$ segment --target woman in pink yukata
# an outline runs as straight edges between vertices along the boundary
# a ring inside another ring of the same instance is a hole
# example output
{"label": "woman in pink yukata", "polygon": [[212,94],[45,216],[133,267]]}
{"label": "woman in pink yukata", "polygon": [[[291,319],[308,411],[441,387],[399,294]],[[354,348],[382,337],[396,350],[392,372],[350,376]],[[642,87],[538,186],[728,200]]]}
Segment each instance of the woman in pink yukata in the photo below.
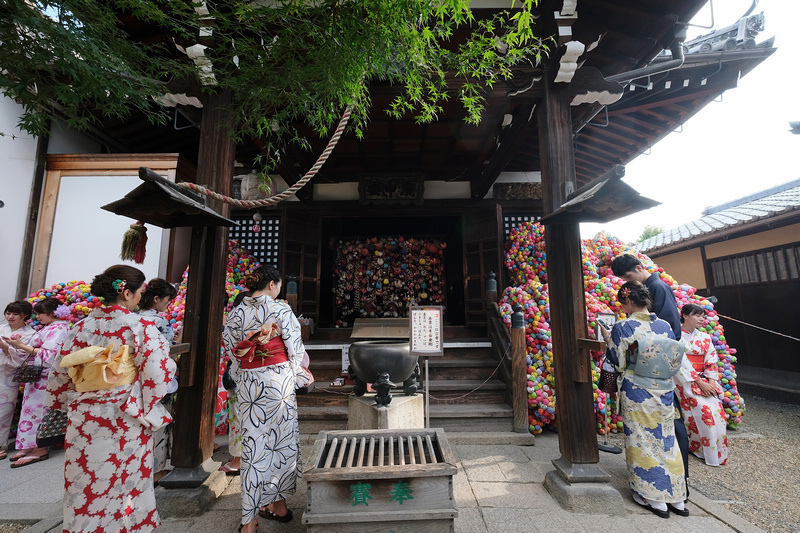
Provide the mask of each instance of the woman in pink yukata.
{"label": "woman in pink yukata", "polygon": [[685,347],[685,357],[680,372],[673,377],[679,395],[681,407],[686,418],[687,430],[689,441],[689,451],[710,466],[720,466],[726,463],[728,455],[726,428],[727,418],[720,397],[723,392],[719,384],[719,360],[711,336],[699,330],[705,323],[705,310],[696,304],[686,303],[681,309],[682,334],[681,341]]}
{"label": "woman in pink yukata", "polygon": [[30,354],[9,345],[1,338],[11,338],[18,339],[25,343],[29,342],[36,331],[27,322],[33,311],[32,305],[26,301],[16,301],[8,304],[4,310],[5,323],[0,323],[0,460],[7,458],[6,446],[20,388],[20,384],[12,380],[14,373]]}
{"label": "woman in pink yukata", "polygon": [[68,423],[65,442],[65,495],[63,501],[63,532],[151,532],[161,525],[155,499],[153,479],[153,432],[171,422],[172,418],[161,402],[176,371],[176,364],[169,356],[169,345],[152,321],[133,312],[145,288],[145,277],[141,271],[128,265],[117,265],[94,277],[90,293],[103,298],[103,304],[71,329],[50,374],[45,405],[68,412]]}
{"label": "woman in pink yukata", "polygon": [[49,455],[47,448],[37,446],[36,439],[37,430],[45,412],[43,401],[45,396],[50,369],[61,348],[69,329],[68,324],[57,316],[59,308],[65,309],[60,300],[53,297],[48,297],[36,302],[33,308],[36,314],[36,318],[43,326],[28,342],[18,339],[4,339],[9,345],[33,355],[35,359],[43,365],[42,373],[39,379],[35,382],[25,384],[20,417],[16,439],[16,452],[10,459],[13,463],[10,468],[18,468],[48,459]]}

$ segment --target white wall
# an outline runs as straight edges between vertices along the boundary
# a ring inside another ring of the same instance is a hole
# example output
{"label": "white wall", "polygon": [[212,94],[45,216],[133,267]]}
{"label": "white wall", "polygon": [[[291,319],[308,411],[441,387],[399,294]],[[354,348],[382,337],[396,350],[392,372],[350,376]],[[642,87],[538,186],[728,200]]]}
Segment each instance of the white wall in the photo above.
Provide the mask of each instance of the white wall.
{"label": "white wall", "polygon": [[61,179],[46,277],[45,288],[53,284],[74,281],[83,281],[90,283],[93,277],[111,265],[125,263],[140,269],[148,279],[158,276],[162,229],[151,225],[146,225],[147,233],[146,259],[143,265],[120,259],[121,244],[125,232],[134,221],[101,209],[102,206],[122,198],[129,192],[143,183],[137,175],[124,176],[65,176]]}
{"label": "white wall", "polygon": [[66,127],[64,123],[60,121],[54,121],[50,133],[47,150],[47,154],[74,154],[97,153],[107,153],[109,150],[104,150],[101,144],[77,132]]}
{"label": "white wall", "polygon": [[0,256],[2,263],[0,270],[0,312],[10,302],[15,300],[27,217],[35,168],[37,140],[29,134],[20,131],[16,126],[23,108],[7,97],[0,95],[0,173],[0,200],[5,204],[0,210]]}

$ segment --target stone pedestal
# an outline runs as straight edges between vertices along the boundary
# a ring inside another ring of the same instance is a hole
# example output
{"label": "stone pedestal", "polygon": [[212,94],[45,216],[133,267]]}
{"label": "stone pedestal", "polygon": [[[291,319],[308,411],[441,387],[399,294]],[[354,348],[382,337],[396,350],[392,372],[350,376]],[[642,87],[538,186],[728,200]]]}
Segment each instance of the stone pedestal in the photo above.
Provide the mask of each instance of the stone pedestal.
{"label": "stone pedestal", "polygon": [[219,463],[209,459],[195,469],[176,468],[169,474],[162,478],[155,490],[155,494],[159,513],[162,518],[177,518],[202,515],[210,506],[228,487],[229,481],[225,473],[218,471]]}
{"label": "stone pedestal", "polygon": [[424,428],[424,400],[422,395],[408,396],[393,394],[391,403],[388,407],[375,405],[375,394],[366,394],[362,396],[349,396],[347,430],[388,429],[407,429]]}
{"label": "stone pedestal", "polygon": [[551,461],[556,469],[547,473],[545,479],[544,486],[557,502],[566,510],[573,512],[592,514],[625,514],[622,496],[617,490],[610,485],[611,476],[596,464],[573,464],[563,458]]}

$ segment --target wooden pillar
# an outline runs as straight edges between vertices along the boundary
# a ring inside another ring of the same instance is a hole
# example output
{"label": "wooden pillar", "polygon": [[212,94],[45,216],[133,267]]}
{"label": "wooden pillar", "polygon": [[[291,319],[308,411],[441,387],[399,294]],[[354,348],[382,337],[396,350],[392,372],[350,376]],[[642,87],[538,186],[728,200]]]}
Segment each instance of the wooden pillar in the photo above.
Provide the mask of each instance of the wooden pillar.
{"label": "wooden pillar", "polygon": [[[578,348],[578,338],[587,336],[579,224],[548,224],[545,228],[550,314],[556,383],[559,442],[562,459],[572,464],[599,463],[599,455],[595,432],[591,370],[588,352]],[[544,203],[544,213],[551,213],[564,203],[569,193],[575,190],[575,168],[571,122],[570,99],[566,89],[554,88],[548,83],[538,111],[540,150]]]}
{"label": "wooden pillar", "polygon": [[526,349],[524,316],[520,304],[516,303],[512,306],[513,312],[511,319],[512,382],[513,427],[515,432],[522,433],[529,432],[528,410]]}
{"label": "wooden pillar", "polygon": [[[209,474],[209,467],[200,467],[212,456],[220,352],[224,307],[227,301],[225,282],[228,248],[228,228],[224,227],[193,228],[185,317],[184,341],[191,342],[190,352],[183,355],[180,364],[180,385],[177,398],[171,463],[177,468],[160,482],[167,488],[200,485]],[[228,91],[210,95],[204,102],[197,170],[197,183],[224,194],[230,194],[235,157],[235,145],[231,138],[233,125],[227,110],[231,100]],[[230,210],[228,205],[216,201],[211,206],[226,218]]]}

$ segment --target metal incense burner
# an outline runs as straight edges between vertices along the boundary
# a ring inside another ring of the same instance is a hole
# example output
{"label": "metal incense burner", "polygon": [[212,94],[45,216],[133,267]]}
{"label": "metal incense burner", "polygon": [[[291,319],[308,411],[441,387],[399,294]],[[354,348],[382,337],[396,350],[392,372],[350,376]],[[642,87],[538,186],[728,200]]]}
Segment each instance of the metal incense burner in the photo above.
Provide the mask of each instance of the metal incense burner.
{"label": "metal incense burner", "polygon": [[409,355],[409,343],[392,340],[355,341],[349,348],[349,358],[350,362],[348,372],[354,383],[353,393],[358,396],[364,395],[367,390],[367,383],[372,384],[376,394],[375,401],[380,406],[388,406],[392,398],[390,392],[391,388],[397,385],[391,381],[402,382],[404,394],[411,397],[417,390],[417,380],[419,373],[418,357]]}

